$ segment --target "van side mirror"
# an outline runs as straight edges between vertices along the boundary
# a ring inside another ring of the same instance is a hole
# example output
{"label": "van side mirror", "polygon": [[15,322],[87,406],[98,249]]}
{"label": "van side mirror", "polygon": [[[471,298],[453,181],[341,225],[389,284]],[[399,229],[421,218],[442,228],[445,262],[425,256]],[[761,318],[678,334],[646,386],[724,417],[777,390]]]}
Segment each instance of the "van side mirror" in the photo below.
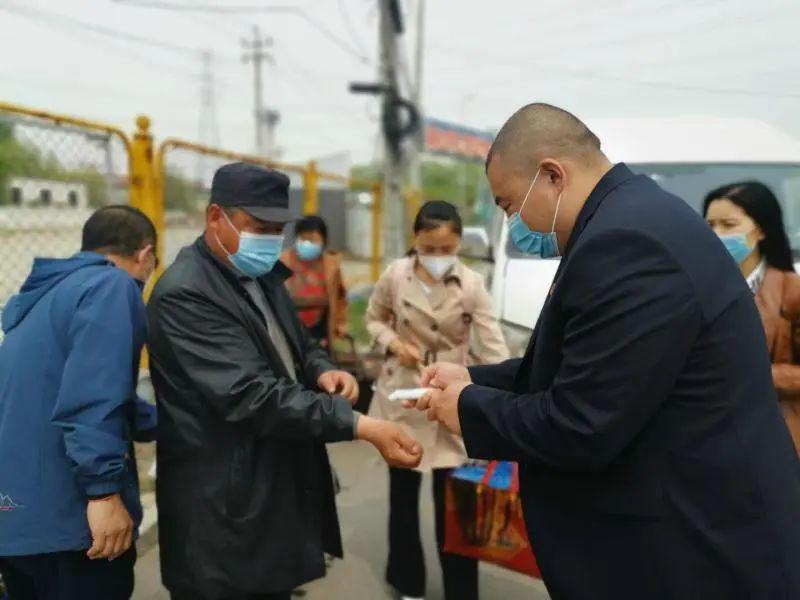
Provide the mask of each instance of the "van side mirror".
{"label": "van side mirror", "polygon": [[476,226],[464,227],[462,235],[461,246],[459,253],[459,257],[489,262],[493,262],[493,254],[489,235],[487,231],[484,227]]}

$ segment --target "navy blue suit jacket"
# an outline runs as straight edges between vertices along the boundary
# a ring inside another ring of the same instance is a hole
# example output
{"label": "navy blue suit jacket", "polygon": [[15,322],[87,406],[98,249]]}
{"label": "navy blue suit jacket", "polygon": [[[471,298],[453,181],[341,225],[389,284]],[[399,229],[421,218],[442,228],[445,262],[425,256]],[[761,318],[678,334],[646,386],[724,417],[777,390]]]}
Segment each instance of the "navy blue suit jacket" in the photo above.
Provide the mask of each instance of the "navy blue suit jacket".
{"label": "navy blue suit jacket", "polygon": [[763,330],[752,296],[737,267],[715,235],[688,205],[619,163],[603,177],[582,209],[524,359],[470,369],[474,383],[460,397],[459,412],[467,451],[471,457],[520,461],[522,501],[531,540],[553,599],[800,599],[800,465],[778,407]]}

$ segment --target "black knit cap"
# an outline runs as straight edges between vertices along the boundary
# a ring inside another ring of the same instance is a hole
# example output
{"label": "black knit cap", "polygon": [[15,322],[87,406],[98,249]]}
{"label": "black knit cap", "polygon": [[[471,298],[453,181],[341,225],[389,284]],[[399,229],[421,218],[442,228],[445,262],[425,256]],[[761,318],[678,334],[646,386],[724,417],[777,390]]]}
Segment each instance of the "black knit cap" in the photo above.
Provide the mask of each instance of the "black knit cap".
{"label": "black knit cap", "polygon": [[293,221],[295,217],[290,210],[288,193],[289,179],[286,175],[278,171],[243,162],[238,162],[222,166],[216,172],[212,182],[210,202],[226,208],[239,208],[259,220],[277,223],[287,223]]}

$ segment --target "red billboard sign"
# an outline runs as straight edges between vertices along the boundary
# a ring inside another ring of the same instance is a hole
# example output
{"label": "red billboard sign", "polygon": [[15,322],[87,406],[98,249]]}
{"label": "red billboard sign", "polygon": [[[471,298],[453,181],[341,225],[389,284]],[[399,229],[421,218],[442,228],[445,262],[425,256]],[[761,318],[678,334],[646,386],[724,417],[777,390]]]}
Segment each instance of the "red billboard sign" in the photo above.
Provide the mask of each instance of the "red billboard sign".
{"label": "red billboard sign", "polygon": [[489,149],[493,140],[493,135],[488,132],[470,128],[434,119],[425,119],[425,143],[427,152],[439,153],[475,159],[484,160],[488,154]]}

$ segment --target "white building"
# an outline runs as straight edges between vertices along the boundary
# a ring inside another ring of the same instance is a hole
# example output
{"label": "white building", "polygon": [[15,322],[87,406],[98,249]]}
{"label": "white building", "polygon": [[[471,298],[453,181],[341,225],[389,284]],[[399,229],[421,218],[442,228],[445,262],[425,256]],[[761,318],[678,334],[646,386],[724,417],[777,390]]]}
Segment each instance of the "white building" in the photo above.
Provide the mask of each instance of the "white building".
{"label": "white building", "polygon": [[88,189],[86,183],[53,180],[25,177],[11,177],[8,182],[9,198],[12,206],[23,207],[47,207],[81,209],[85,209],[89,207]]}

